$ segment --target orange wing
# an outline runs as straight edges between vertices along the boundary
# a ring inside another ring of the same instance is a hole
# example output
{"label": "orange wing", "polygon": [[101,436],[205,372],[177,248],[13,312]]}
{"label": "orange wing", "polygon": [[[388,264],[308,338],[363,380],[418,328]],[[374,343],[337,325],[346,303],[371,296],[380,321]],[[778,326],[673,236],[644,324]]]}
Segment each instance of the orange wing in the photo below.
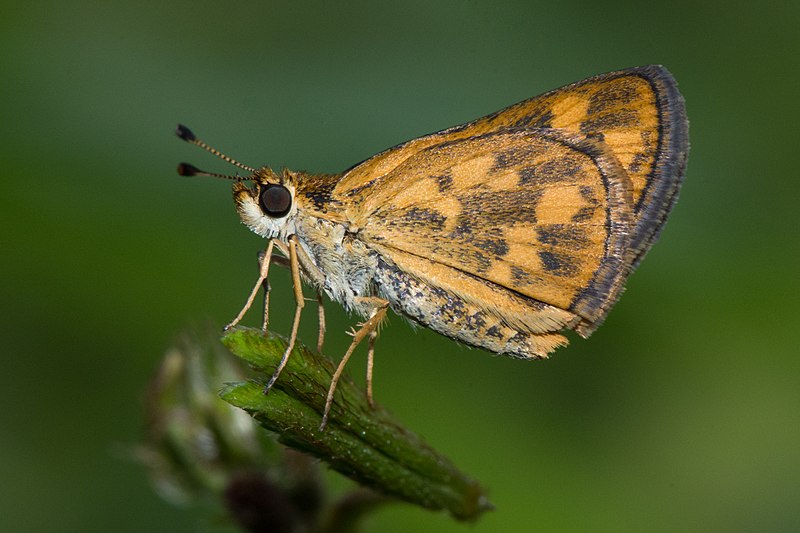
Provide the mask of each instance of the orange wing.
{"label": "orange wing", "polygon": [[[352,230],[358,230],[358,237],[409,274],[454,292],[445,279],[466,276],[523,301],[540,302],[577,316],[578,323],[561,316],[556,322],[572,327],[585,336],[600,324],[620,293],[624,280],[654,242],[675,200],[682,179],[688,149],[687,124],[683,101],[671,76],[662,66],[648,66],[601,75],[537,96],[477,120],[407,142],[379,154],[346,171],[330,193]],[[526,325],[530,332],[554,331],[537,323]],[[518,315],[501,317],[508,323],[526,322]],[[431,267],[443,271],[431,278]],[[492,302],[474,301],[491,308]],[[475,300],[469,293],[460,297]]]}
{"label": "orange wing", "polygon": [[616,298],[628,271],[624,256],[628,249],[631,207],[630,182],[614,156],[596,141],[569,136],[553,130],[507,130],[434,145],[417,152],[387,173],[358,206],[358,216],[351,218],[351,228],[358,227],[358,238],[374,247],[390,260],[402,253],[418,257],[416,262],[404,255],[404,271],[426,280],[425,264],[431,261],[468,274],[514,292],[576,314],[587,324],[599,322]]}
{"label": "orange wing", "polygon": [[[556,129],[570,134],[600,139],[614,155],[630,178],[633,204],[633,224],[627,261],[635,267],[656,239],[676,199],[685,168],[688,149],[688,126],[683,99],[672,76],[662,66],[646,66],[599,75],[555,90],[519,103],[475,121],[412,140],[381,153],[347,171],[335,189],[335,197],[352,202],[379,183],[383,177],[403,162],[425,148],[442,143],[509,129]],[[357,214],[359,208],[356,202],[350,209]]]}

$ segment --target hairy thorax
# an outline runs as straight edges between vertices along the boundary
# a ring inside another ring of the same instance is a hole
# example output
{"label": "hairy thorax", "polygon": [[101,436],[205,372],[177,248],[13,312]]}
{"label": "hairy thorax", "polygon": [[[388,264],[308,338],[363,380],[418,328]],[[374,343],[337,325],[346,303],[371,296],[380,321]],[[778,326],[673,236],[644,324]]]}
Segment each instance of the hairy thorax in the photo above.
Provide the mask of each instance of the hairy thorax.
{"label": "hairy thorax", "polygon": [[296,233],[300,244],[318,272],[316,276],[310,272],[303,272],[308,280],[331,299],[340,303],[349,311],[354,311],[366,317],[370,309],[362,308],[357,298],[371,296],[375,293],[374,278],[378,262],[376,253],[350,233],[346,225],[321,218],[306,216],[297,216]]}

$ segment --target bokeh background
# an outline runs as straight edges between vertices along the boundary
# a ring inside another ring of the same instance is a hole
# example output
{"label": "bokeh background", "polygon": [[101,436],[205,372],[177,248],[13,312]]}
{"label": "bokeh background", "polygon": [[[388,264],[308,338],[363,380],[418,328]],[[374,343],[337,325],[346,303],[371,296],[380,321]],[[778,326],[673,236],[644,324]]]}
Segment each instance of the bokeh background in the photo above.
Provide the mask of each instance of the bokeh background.
{"label": "bokeh background", "polygon": [[[370,531],[681,530],[800,530],[800,406],[798,176],[797,154],[800,4],[793,2],[571,2],[214,2],[195,0],[171,2],[4,2],[0,19],[0,201],[2,374],[0,392],[0,531],[228,531],[219,511],[202,505],[174,508],[153,493],[144,470],[123,452],[141,437],[143,389],[164,351],[184,325],[205,320],[221,326],[238,311],[256,274],[255,255],[262,241],[238,223],[227,183],[208,178],[180,179],[173,168],[181,159],[227,173],[231,168],[173,137],[174,124],[184,121],[206,140],[244,162],[323,172],[335,172],[403,140],[469,120],[558,86],[601,72],[650,63],[663,63],[673,72],[687,101],[692,147],[685,187],[661,239],[629,282],[627,291],[602,328],[544,362],[526,363],[469,350],[394,317],[380,339],[376,371],[377,399],[489,488],[497,510],[470,527],[404,504],[377,511],[366,523]],[[275,272],[274,328],[288,332],[291,301],[287,274]],[[354,321],[335,305],[329,305],[328,353],[339,354],[349,342],[343,331]],[[311,316],[300,335],[313,343],[315,324]],[[352,374],[363,374],[363,354],[349,366]]]}

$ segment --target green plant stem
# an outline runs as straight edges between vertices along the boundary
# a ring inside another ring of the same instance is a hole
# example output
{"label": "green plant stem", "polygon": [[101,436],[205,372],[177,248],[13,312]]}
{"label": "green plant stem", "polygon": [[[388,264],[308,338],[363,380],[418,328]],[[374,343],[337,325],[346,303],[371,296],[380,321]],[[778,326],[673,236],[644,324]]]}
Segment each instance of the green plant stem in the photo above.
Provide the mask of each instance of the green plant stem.
{"label": "green plant stem", "polygon": [[339,381],[327,426],[322,432],[318,429],[334,366],[330,360],[297,343],[280,377],[268,394],[263,394],[263,385],[276,368],[286,347],[285,340],[276,335],[252,329],[238,328],[226,334],[221,340],[233,353],[247,362],[262,374],[263,378],[228,385],[220,394],[224,400],[247,411],[264,427],[277,433],[280,441],[286,445],[311,454],[325,461],[334,469],[364,485],[388,495],[432,509],[445,509],[456,519],[471,520],[492,507],[478,483],[457,470],[453,464],[404,427],[383,408],[369,406],[364,392],[345,376]]}

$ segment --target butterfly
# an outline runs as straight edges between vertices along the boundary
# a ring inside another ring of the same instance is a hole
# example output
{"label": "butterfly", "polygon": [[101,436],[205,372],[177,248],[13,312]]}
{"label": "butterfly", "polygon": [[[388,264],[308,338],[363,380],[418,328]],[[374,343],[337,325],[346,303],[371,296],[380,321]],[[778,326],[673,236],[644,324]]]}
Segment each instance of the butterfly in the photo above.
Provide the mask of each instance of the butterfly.
{"label": "butterfly", "polygon": [[464,344],[523,359],[542,358],[567,341],[562,332],[570,329],[587,338],[603,321],[621,293],[625,281],[656,240],[676,200],[683,179],[688,153],[688,123],[683,99],[671,74],[662,66],[645,66],[599,75],[537,96],[473,121],[399,144],[337,174],[316,174],[243,165],[207,145],[182,125],[176,135],[209,151],[249,174],[232,176],[206,172],[184,162],[178,166],[181,175],[210,175],[234,180],[233,197],[242,223],[267,240],[257,281],[244,308],[228,327],[238,324],[252,304],[275,262],[291,269],[296,305],[287,349],[266,390],[274,384],[294,347],[304,303],[301,278],[318,291],[320,325],[319,350],[325,330],[321,293],[363,318],[333,377],[321,423],[326,424],[337,381],[357,344],[368,339],[367,394],[371,404],[375,338],[389,310]]}

